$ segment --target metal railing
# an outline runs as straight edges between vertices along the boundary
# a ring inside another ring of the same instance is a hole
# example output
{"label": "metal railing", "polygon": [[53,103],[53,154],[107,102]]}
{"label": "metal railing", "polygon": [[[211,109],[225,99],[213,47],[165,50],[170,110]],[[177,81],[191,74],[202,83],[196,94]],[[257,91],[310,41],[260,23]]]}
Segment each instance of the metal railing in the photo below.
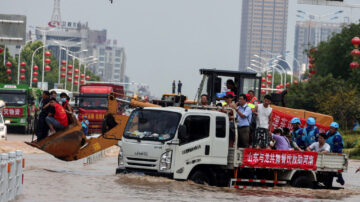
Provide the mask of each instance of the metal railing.
{"label": "metal railing", "polygon": [[14,200],[16,196],[21,194],[23,189],[23,181],[24,177],[23,170],[25,163],[23,156],[23,152],[19,150],[14,151],[16,152],[2,153],[0,156],[0,202],[4,202]]}

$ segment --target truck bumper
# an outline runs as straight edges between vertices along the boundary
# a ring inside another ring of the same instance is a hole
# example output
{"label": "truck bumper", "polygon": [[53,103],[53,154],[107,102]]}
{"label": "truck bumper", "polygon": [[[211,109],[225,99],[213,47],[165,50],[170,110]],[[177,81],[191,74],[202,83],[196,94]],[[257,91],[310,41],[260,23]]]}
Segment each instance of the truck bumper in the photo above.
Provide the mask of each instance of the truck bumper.
{"label": "truck bumper", "polygon": [[171,179],[173,178],[173,174],[171,173],[162,173],[155,171],[139,169],[123,168],[117,168],[116,170],[116,174],[125,174],[130,173],[143,174],[151,176],[164,177],[171,178]]}

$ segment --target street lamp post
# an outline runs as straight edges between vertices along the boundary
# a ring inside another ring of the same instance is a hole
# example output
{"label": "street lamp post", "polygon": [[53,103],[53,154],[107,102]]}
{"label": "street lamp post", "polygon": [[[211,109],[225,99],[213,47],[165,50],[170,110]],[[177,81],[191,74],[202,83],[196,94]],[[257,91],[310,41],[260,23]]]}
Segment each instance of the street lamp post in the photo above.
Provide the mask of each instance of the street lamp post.
{"label": "street lamp post", "polygon": [[23,49],[26,45],[28,43],[33,41],[31,40],[27,41],[26,41],[24,46],[20,46],[18,60],[18,71],[17,80],[17,84],[20,84],[20,65],[21,57],[21,53]]}
{"label": "street lamp post", "polygon": [[46,47],[45,46],[44,44],[43,46],[41,46],[34,50],[33,54],[32,55],[31,69],[30,80],[30,87],[32,87],[32,80],[33,74],[33,70],[34,56],[36,52],[42,48]]}

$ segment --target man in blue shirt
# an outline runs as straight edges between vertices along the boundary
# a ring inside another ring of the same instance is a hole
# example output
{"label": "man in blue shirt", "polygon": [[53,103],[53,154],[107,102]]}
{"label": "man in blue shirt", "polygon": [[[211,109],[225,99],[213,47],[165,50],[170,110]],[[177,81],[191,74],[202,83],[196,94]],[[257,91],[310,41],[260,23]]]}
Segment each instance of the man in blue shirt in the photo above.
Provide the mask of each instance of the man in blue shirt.
{"label": "man in blue shirt", "polygon": [[318,129],[315,125],[315,119],[313,117],[309,117],[306,122],[307,123],[307,127],[303,129],[303,136],[302,140],[305,142],[305,146],[307,147],[311,145],[313,143],[318,141],[319,134],[319,130]]}
{"label": "man in blue shirt", "polygon": [[[343,150],[344,144],[343,139],[341,135],[338,131],[339,125],[337,122],[333,122],[330,124],[330,128],[329,131],[326,132],[327,137],[326,142],[327,143],[330,145],[330,151],[334,153],[342,153],[342,148]],[[342,185],[345,183],[341,173],[339,173],[337,181],[339,183]]]}
{"label": "man in blue shirt", "polygon": [[298,117],[294,117],[291,121],[292,127],[292,140],[294,143],[295,141],[299,148],[302,148],[300,149],[304,150],[306,149],[305,142],[304,143],[302,136],[303,138],[303,128],[300,127],[301,123],[300,119]]}
{"label": "man in blue shirt", "polygon": [[249,146],[250,126],[249,128],[252,115],[252,113],[251,109],[247,104],[246,99],[246,95],[244,94],[240,94],[239,97],[238,101],[239,107],[233,106],[233,110],[234,108],[236,112],[237,121],[238,135],[238,147],[246,148]]}

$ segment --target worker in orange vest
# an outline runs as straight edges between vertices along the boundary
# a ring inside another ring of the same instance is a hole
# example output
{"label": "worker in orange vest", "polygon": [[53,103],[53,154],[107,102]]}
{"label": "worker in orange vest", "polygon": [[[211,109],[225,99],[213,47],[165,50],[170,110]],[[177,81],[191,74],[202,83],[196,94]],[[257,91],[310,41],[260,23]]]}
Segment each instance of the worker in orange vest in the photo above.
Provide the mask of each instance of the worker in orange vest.
{"label": "worker in orange vest", "polygon": [[253,90],[249,90],[248,93],[250,96],[250,100],[251,101],[247,102],[255,105],[258,103],[258,100],[255,96],[255,94]]}

